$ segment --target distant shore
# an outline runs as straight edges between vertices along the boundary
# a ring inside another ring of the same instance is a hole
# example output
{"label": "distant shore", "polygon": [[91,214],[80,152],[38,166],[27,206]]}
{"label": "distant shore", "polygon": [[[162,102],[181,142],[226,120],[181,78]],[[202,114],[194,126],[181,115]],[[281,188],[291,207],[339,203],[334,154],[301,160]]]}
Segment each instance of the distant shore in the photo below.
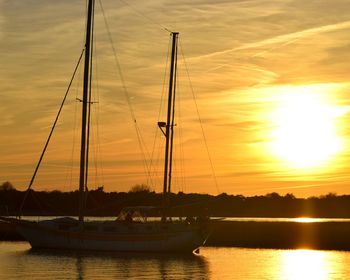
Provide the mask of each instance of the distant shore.
{"label": "distant shore", "polygon": [[[343,195],[339,196],[331,193],[320,197],[296,198],[292,194],[280,195],[276,193],[271,193],[264,195],[247,197],[240,195],[231,195],[224,193],[217,195],[186,193],[169,193],[169,215],[186,217],[187,216],[236,217],[256,217],[289,218],[307,217],[318,218],[350,218],[350,195]],[[49,191],[36,191],[32,190],[25,196],[25,192],[14,189],[0,190],[0,215],[7,215],[16,216],[23,201],[26,196],[21,215],[30,216],[77,216],[79,195],[77,191],[71,192]],[[163,203],[163,194],[149,191],[119,192],[106,192],[100,187],[87,193],[85,216],[117,216],[122,208],[132,206],[154,206],[153,216],[158,216]]]}
{"label": "distant shore", "polygon": [[213,228],[213,232],[206,244],[208,246],[240,247],[253,248],[266,248],[289,249],[313,249],[336,250],[350,250],[350,241],[349,237],[350,231],[350,222],[259,222],[248,221],[244,222],[230,221],[219,221],[214,223]]}

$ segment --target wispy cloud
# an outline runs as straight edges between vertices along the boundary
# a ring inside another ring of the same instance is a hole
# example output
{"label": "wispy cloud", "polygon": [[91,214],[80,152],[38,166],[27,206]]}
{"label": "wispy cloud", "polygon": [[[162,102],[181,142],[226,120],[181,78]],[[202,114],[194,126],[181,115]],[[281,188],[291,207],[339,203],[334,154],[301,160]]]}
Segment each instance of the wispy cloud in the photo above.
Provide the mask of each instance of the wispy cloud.
{"label": "wispy cloud", "polygon": [[[267,46],[272,45],[276,45],[276,43],[280,47],[296,42],[298,40],[316,35],[322,33],[330,32],[345,29],[350,29],[350,21],[345,21],[339,23],[331,24],[307,29],[291,33],[281,35],[259,41],[252,43],[245,44],[238,47],[233,48],[215,52],[204,55],[191,57],[190,59],[193,61],[213,58],[213,57],[225,55],[238,51],[250,49],[256,49]],[[267,51],[266,50],[253,55],[257,56]],[[278,47],[268,49],[272,50]]]}

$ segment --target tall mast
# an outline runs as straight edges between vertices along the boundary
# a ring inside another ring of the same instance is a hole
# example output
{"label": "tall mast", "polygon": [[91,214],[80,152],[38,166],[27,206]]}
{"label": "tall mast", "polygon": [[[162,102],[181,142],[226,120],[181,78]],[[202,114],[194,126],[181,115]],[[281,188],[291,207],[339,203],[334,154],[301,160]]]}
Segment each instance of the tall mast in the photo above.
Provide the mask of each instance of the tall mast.
{"label": "tall mast", "polygon": [[84,74],[83,88],[82,109],[82,121],[81,142],[80,165],[79,193],[79,221],[84,221],[84,191],[86,184],[86,179],[85,175],[87,171],[86,169],[87,163],[87,153],[88,149],[87,144],[88,144],[87,133],[88,128],[87,127],[88,107],[89,99],[90,77],[91,54],[92,36],[93,20],[94,0],[89,0],[88,3],[87,19],[86,30],[85,53]]}
{"label": "tall mast", "polygon": [[162,130],[166,138],[165,153],[164,177],[163,188],[164,203],[164,207],[166,207],[167,201],[167,195],[170,191],[171,181],[171,170],[172,150],[173,136],[174,116],[175,94],[175,85],[174,81],[176,81],[176,68],[177,52],[178,32],[172,32],[172,43],[171,62],[170,67],[169,88],[168,95],[167,118],[167,123],[157,123],[161,128],[165,126],[165,132]]}
{"label": "tall mast", "polygon": [[[177,73],[177,47],[178,33],[176,33],[176,42],[173,43],[175,47],[174,52],[174,64],[172,67],[173,72],[172,75],[173,79],[172,84],[172,99],[171,110],[172,108],[171,114],[170,129],[170,133],[169,138],[170,136],[169,159],[168,161],[169,163],[168,177],[167,192],[170,194],[171,190],[172,168],[173,150],[174,130],[175,122],[175,107],[176,93]],[[169,86],[169,93],[170,91],[170,84]]]}

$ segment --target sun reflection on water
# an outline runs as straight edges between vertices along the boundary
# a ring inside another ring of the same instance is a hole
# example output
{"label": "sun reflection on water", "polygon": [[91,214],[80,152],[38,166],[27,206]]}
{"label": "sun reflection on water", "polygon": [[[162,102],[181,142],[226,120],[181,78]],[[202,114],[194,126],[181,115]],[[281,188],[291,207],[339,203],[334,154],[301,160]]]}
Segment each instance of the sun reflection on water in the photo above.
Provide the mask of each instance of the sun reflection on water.
{"label": "sun reflection on water", "polygon": [[307,217],[298,217],[300,218],[295,218],[294,220],[295,222],[306,223],[311,223],[319,220],[316,219]]}
{"label": "sun reflection on water", "polygon": [[283,256],[282,267],[283,265],[282,272],[283,276],[280,278],[291,280],[303,280],[318,279],[316,280],[328,279],[333,269],[332,264],[327,258],[327,253],[323,251],[308,250],[303,249],[299,250],[295,250],[285,251]]}
{"label": "sun reflection on water", "polygon": [[199,255],[145,254],[129,253],[115,254],[91,252],[82,252],[39,250],[30,250],[29,244],[25,242],[0,242],[0,279],[59,279],[63,280],[78,279],[164,279],[243,280],[267,279],[272,280],[324,280],[349,279],[350,271],[350,252],[346,251],[291,250],[234,248],[226,247],[202,247]]}

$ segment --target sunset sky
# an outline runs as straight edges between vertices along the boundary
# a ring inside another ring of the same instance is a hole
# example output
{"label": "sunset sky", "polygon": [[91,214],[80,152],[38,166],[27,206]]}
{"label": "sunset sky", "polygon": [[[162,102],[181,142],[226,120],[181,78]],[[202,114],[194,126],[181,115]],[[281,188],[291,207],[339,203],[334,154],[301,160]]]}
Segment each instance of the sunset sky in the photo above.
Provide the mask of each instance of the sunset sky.
{"label": "sunset sky", "polygon": [[[350,144],[349,140],[350,86],[350,2],[346,0],[320,1],[290,0],[170,1],[101,0],[127,90],[132,111],[127,101],[100,5],[96,0],[95,22],[94,89],[93,122],[91,145],[91,189],[103,184],[106,191],[128,191],[134,184],[147,183],[158,193],[162,188],[162,163],[164,140],[157,126],[157,121],[165,121],[165,96],[164,81],[170,35],[165,29],[180,32],[179,67],[176,133],[182,137],[175,139],[174,192],[182,191],[216,194],[222,193],[251,195],[275,192],[305,197],[330,193],[350,194]],[[85,12],[85,1],[24,0],[0,1],[0,134],[0,182],[11,181],[17,189],[24,190],[29,182],[84,44]],[[78,184],[79,126],[82,105],[76,100],[81,94],[83,68],[80,67],[72,87],[60,121],[34,185],[35,190],[74,190]],[[147,175],[133,120],[132,112],[136,118],[148,166],[152,153],[151,177]],[[202,132],[202,125],[217,183],[215,181]],[[196,102],[201,119],[199,123]],[[196,98],[194,102],[191,84]],[[189,71],[189,80],[185,65]]]}

